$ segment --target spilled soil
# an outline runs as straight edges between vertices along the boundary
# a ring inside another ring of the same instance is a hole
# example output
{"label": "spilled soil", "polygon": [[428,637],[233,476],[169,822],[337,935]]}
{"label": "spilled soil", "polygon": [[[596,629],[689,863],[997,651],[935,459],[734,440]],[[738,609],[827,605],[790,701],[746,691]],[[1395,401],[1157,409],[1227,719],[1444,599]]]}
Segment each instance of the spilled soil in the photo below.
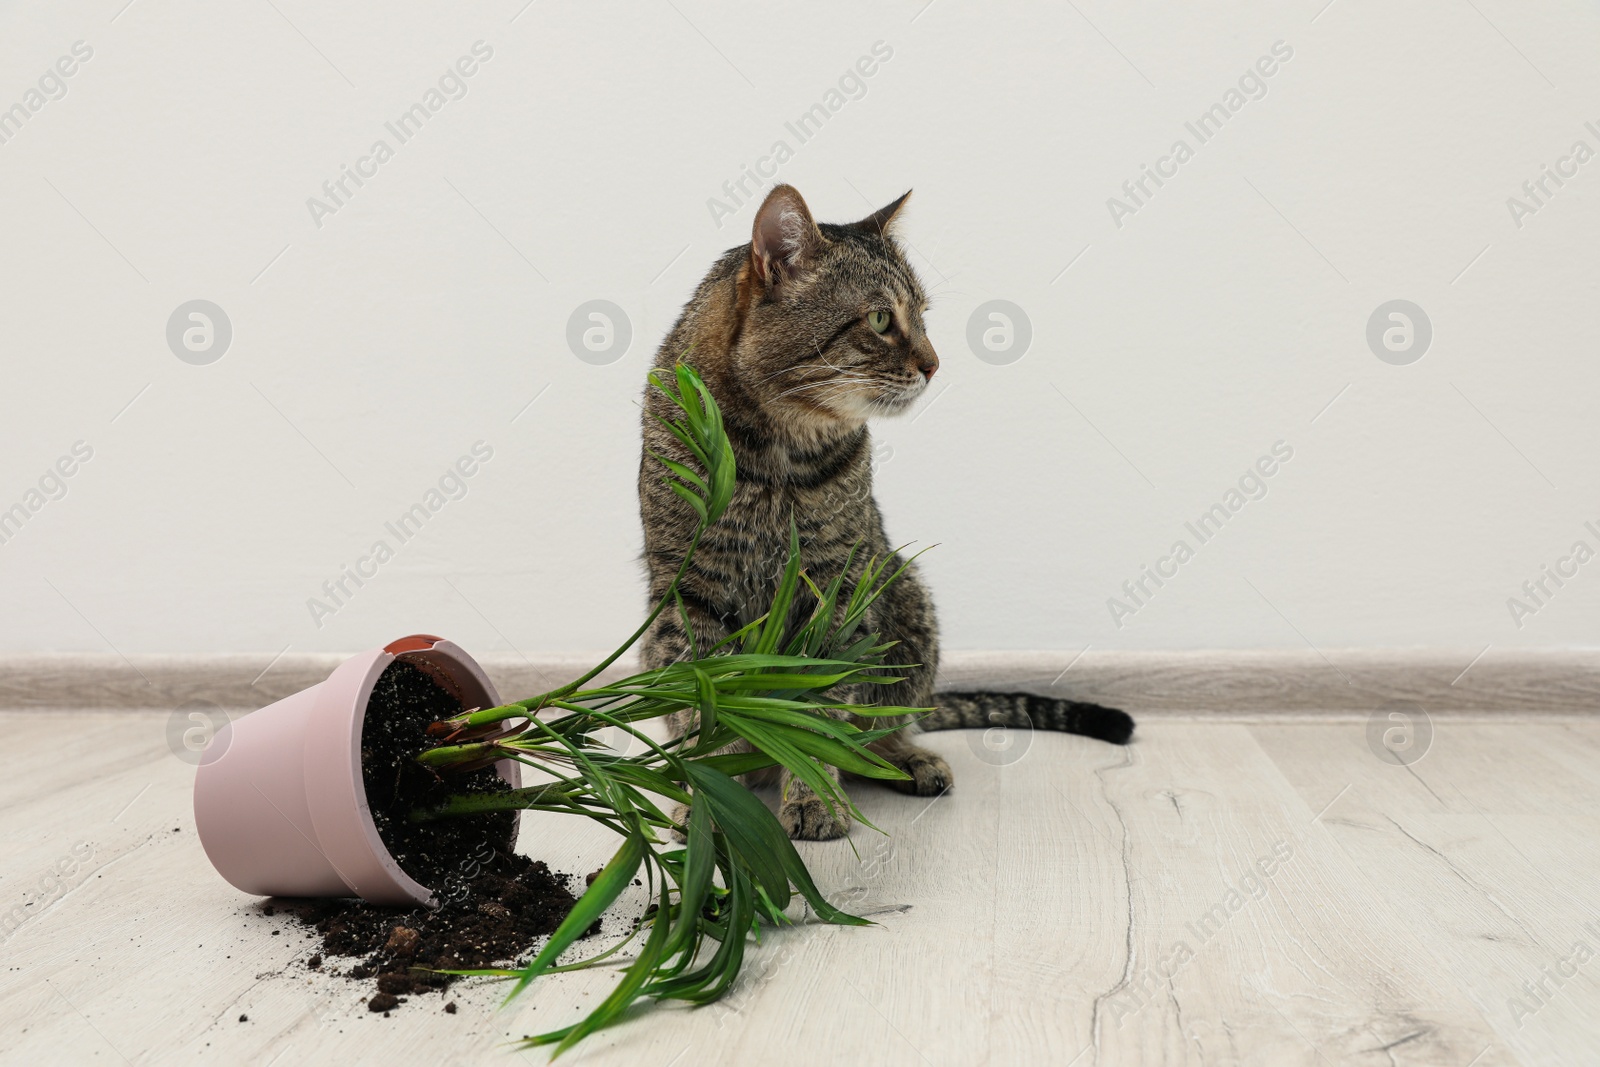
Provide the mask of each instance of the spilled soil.
{"label": "spilled soil", "polygon": [[[490,767],[442,780],[413,759],[430,743],[423,732],[430,723],[461,712],[461,702],[422,668],[397,660],[380,675],[368,706],[362,741],[362,769],[368,800],[380,837],[405,872],[434,891],[441,908],[386,909],[355,899],[282,902],[264,907],[265,913],[286,912],[314,931],[319,947],[306,961],[310,967],[372,985],[369,1010],[387,1015],[415,995],[443,992],[458,978],[438,971],[506,966],[525,961],[535,941],[554,931],[576,902],[567,878],[512,850],[516,813],[508,812],[423,823],[410,823],[407,813],[454,794],[503,791],[509,788]],[[454,1002],[446,1002],[443,1010],[454,1012]]]}
{"label": "spilled soil", "polygon": [[[317,948],[305,962],[312,968],[371,985],[370,1011],[388,1013],[414,995],[444,992],[458,977],[438,971],[504,966],[523,961],[537,940],[555,930],[575,902],[566,877],[552,873],[544,863],[502,853],[493,858],[468,884],[468,894],[447,900],[439,910],[379,908],[354,898],[277,904],[277,910],[291,914],[317,934]],[[443,1007],[453,1012],[453,1001]]]}

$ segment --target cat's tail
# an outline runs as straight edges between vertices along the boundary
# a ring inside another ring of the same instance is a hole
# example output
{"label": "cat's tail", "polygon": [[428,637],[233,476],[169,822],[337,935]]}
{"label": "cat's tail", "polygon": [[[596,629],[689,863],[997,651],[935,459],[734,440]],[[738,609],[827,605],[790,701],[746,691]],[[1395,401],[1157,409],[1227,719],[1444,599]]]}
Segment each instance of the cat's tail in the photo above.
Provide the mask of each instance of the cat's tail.
{"label": "cat's tail", "polygon": [[1019,692],[949,691],[934,694],[936,709],[916,721],[922,731],[998,728],[1051,730],[1084,736],[1120,745],[1129,743],[1135,728],[1134,720],[1123,711],[1089,703]]}

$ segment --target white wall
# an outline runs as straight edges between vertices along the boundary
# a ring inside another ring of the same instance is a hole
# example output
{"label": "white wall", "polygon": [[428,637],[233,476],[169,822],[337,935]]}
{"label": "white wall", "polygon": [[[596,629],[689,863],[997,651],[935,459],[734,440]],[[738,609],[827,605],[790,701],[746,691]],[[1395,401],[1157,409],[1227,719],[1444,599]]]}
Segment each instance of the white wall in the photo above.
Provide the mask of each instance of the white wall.
{"label": "white wall", "polygon": [[[540,654],[608,648],[640,615],[636,400],[653,347],[714,255],[747,238],[751,205],[716,223],[707,200],[783,138],[795,152],[781,170],[824,220],[849,220],[915,185],[905,232],[935,300],[929,326],[945,364],[920,415],[882,424],[879,490],[893,537],[941,544],[926,560],[952,649],[1351,645],[1574,645],[1594,642],[1600,561],[1588,563],[1534,613],[1514,622],[1506,600],[1581,540],[1600,550],[1595,418],[1600,159],[1581,167],[1536,213],[1515,220],[1506,201],[1580,140],[1600,151],[1600,9],[1585,3],[1319,1],[1260,4],[969,3],[535,3],[326,5],[294,0],[5,5],[0,15],[0,108],[18,101],[79,40],[94,53],[0,150],[3,243],[0,509],[16,503],[79,440],[94,454],[0,549],[0,651],[352,650],[425,629],[481,650]],[[494,457],[337,612],[315,624],[306,602],[376,540],[479,440]],[[1393,298],[1420,304],[1435,330],[1426,356],[1406,366],[1380,362],[1364,339],[1369,315]],[[633,343],[617,363],[591,366],[568,351],[567,318],[590,299],[615,301],[631,320]],[[191,366],[168,349],[167,318],[196,297],[224,308],[233,338],[220,360]],[[968,348],[968,317],[993,298],[1024,308],[1033,338],[1021,360],[996,366]],[[1183,528],[1281,440],[1294,454],[1208,545]],[[408,144],[384,129],[480,40],[494,53]],[[1281,40],[1293,53],[1207,144],[1185,128]],[[878,42],[893,53],[807,144],[785,129]],[[1114,622],[1107,601],[1182,537],[1197,553],[1135,613]],[[1181,137],[1195,154],[1119,227],[1106,202]],[[395,153],[336,213],[314,220],[306,201],[383,138]]]}

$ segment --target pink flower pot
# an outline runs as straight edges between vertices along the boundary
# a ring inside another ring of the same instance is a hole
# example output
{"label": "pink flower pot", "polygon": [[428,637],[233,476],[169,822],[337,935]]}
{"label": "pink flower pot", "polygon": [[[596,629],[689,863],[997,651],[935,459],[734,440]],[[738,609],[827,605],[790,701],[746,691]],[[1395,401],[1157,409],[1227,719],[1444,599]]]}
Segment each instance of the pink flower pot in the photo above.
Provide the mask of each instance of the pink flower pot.
{"label": "pink flower pot", "polygon": [[[347,659],[323,682],[238,719],[218,730],[202,755],[194,788],[195,819],[202,845],[217,871],[236,888],[252,894],[303,897],[359,896],[375,904],[394,906],[438,905],[433,893],[401,870],[380,839],[367,804],[361,768],[361,738],[368,702],[378,677],[397,658],[424,670],[468,709],[498,706],[499,696],[480,666],[457,645],[430,635],[413,635]],[[496,764],[498,775],[515,789],[520,783],[519,764],[508,760]]]}

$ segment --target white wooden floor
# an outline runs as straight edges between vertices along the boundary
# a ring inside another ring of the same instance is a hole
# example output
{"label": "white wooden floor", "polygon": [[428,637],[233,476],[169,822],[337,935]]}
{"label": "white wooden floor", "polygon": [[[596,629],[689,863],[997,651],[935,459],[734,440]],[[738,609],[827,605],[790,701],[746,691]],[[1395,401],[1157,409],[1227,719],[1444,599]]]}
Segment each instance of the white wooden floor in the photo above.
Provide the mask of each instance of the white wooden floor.
{"label": "white wooden floor", "polygon": [[[843,842],[802,846],[824,889],[882,923],[873,929],[797,928],[768,936],[730,999],[702,1010],[656,1009],[592,1039],[564,1062],[679,1067],[711,1063],[1453,1065],[1600,1064],[1600,722],[1579,719],[1437,720],[1431,752],[1410,768],[1383,763],[1368,748],[1364,722],[1226,722],[1147,717],[1129,749],[1039,733],[1022,759],[1000,768],[977,758],[980,734],[930,737],[956,768],[958,789],[931,803],[859,785],[860,805],[892,838],[856,830],[857,857]],[[191,767],[169,754],[165,713],[55,711],[0,714],[9,760],[0,795],[0,1063],[542,1063],[505,1050],[506,1039],[570,1022],[610,986],[610,974],[547,977],[512,1008],[497,1011],[498,987],[456,988],[457,1015],[417,999],[387,1019],[364,1011],[362,989],[305,970],[310,942],[221,881],[206,864],[190,816]],[[564,871],[592,871],[611,851],[604,834],[568,820],[524,822],[524,849]]]}

